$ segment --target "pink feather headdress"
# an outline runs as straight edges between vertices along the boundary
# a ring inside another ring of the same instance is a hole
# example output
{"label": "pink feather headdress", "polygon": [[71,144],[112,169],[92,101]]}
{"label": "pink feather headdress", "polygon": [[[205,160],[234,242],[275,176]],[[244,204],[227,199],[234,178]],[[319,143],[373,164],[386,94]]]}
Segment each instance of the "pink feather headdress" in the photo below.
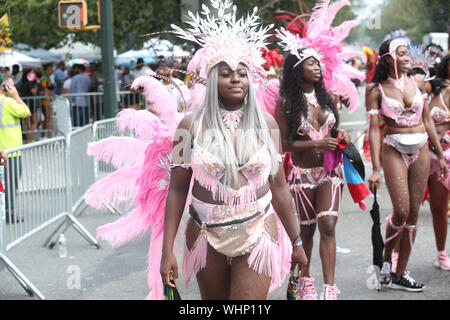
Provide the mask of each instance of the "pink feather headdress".
{"label": "pink feather headdress", "polygon": [[[351,5],[349,1],[345,0],[340,0],[330,4],[330,0],[319,0],[313,9],[311,17],[306,26],[306,29],[302,38],[282,28],[277,31],[277,36],[280,40],[279,44],[285,51],[295,55],[300,59],[297,65],[308,58],[313,57],[317,59],[321,64],[322,73],[325,86],[332,93],[341,96],[349,101],[349,112],[351,113],[357,108],[359,101],[357,90],[351,79],[358,79],[362,82],[365,78],[365,74],[345,62],[349,57],[360,56],[364,61],[366,58],[362,52],[352,52],[348,51],[344,52],[344,45],[342,42],[349,34],[350,30],[358,24],[357,20],[347,21],[336,27],[331,26],[337,12],[343,7],[347,5]],[[299,49],[303,49],[299,54]]]}
{"label": "pink feather headdress", "polygon": [[245,18],[237,19],[236,14],[237,9],[230,0],[210,0],[211,5],[217,12],[217,14],[212,13],[206,5],[202,6],[202,18],[198,13],[195,15],[191,12],[189,12],[190,21],[187,22],[192,28],[184,30],[175,25],[171,25],[175,34],[184,39],[195,42],[205,49],[203,58],[206,66],[206,75],[215,66],[221,62],[226,62],[232,70],[236,70],[239,63],[243,63],[247,66],[254,81],[259,81],[265,78],[265,71],[263,67],[265,61],[260,50],[267,45],[266,41],[271,35],[267,33],[274,25],[270,25],[263,28],[256,13],[258,9],[255,7],[252,13]]}

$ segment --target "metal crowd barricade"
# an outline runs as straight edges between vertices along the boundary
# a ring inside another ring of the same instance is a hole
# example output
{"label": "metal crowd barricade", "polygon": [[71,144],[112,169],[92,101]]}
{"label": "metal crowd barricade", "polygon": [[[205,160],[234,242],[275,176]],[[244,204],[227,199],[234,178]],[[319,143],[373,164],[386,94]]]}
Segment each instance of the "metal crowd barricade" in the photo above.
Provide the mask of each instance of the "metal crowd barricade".
{"label": "metal crowd barricade", "polygon": [[[1,175],[2,186],[4,186],[5,193],[0,192],[1,199],[0,240],[0,265],[4,265],[18,281],[30,296],[36,296],[41,299],[45,298],[7,257],[7,252],[54,222],[63,221],[47,240],[45,246],[49,244],[53,236],[64,226],[64,231],[72,225],[90,244],[99,248],[98,242],[76,219],[73,214],[80,207],[85,192],[94,181],[94,167],[92,159],[86,155],[87,144],[92,141],[92,125],[88,125],[71,132],[64,137],[58,137],[43,141],[32,143],[17,148],[5,150],[9,157],[7,167]],[[54,241],[50,246],[54,245]]]}
{"label": "metal crowd barricade", "polygon": [[[30,96],[22,97],[22,99],[29,107],[33,115],[29,118],[23,119],[22,124],[24,139],[26,143],[39,140],[50,133],[54,136],[63,134],[58,131],[56,125],[58,115],[59,116],[55,100],[62,97],[67,99],[70,103],[70,120],[73,127],[81,127],[87,124],[96,122],[104,119],[104,113],[103,92],[90,92],[88,93],[81,93],[75,94],[69,93],[58,96]],[[119,111],[124,108],[148,109],[148,101],[144,99],[140,93],[132,91],[118,91],[117,97]],[[46,116],[45,111],[45,105],[50,105],[52,109],[52,118]],[[81,107],[75,104],[82,103]]]}
{"label": "metal crowd barricade", "polygon": [[67,165],[70,170],[66,170],[68,188],[67,193],[67,204],[70,214],[66,218],[55,230],[43,245],[53,249],[57,241],[58,234],[64,233],[71,225],[93,246],[100,248],[96,239],[75,219],[76,213],[81,208],[84,203],[84,194],[95,181],[94,172],[94,165],[91,157],[87,156],[87,147],[89,142],[92,142],[92,125],[89,124],[81,128],[77,129],[66,135],[66,159]]}

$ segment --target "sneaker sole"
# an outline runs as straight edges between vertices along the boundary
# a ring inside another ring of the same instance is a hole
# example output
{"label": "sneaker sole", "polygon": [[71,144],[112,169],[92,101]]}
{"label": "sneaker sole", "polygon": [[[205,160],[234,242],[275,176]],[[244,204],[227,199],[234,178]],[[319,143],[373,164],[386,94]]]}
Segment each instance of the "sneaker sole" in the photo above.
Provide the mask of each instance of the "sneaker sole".
{"label": "sneaker sole", "polygon": [[441,264],[437,261],[435,261],[433,265],[434,265],[434,266],[446,271],[450,271],[450,269],[448,268],[447,268]]}
{"label": "sneaker sole", "polygon": [[391,282],[388,286],[389,288],[397,290],[404,290],[410,292],[421,292],[426,288],[424,287],[419,289],[409,288],[402,286],[397,285]]}

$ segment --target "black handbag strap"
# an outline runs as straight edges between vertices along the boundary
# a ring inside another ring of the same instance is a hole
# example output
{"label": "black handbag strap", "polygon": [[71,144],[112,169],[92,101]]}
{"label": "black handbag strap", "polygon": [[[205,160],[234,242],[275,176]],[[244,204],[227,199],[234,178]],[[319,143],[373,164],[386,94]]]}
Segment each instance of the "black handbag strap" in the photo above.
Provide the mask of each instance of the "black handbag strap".
{"label": "black handbag strap", "polygon": [[[210,228],[223,227],[241,223],[245,222],[252,219],[256,217],[262,213],[267,213],[270,208],[271,204],[269,201],[269,204],[265,207],[264,211],[258,211],[254,214],[250,216],[241,219],[237,219],[222,223],[218,223],[210,224],[205,223],[206,228]],[[204,224],[203,223],[200,219],[198,213],[192,205],[190,205],[189,210],[189,212],[191,216],[200,226]]]}

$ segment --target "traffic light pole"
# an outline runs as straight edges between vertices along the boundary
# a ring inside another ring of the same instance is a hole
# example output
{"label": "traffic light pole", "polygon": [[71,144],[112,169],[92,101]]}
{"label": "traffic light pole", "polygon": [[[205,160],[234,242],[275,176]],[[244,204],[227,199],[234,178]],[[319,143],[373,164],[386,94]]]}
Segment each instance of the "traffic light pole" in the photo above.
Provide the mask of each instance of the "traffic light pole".
{"label": "traffic light pole", "polygon": [[100,0],[101,24],[100,35],[101,33],[102,68],[104,83],[103,81],[104,93],[103,101],[105,113],[105,118],[112,118],[116,116],[118,110],[117,105],[117,99],[115,82],[114,63],[114,55],[113,57],[114,47],[113,27],[112,18],[112,0]]}

